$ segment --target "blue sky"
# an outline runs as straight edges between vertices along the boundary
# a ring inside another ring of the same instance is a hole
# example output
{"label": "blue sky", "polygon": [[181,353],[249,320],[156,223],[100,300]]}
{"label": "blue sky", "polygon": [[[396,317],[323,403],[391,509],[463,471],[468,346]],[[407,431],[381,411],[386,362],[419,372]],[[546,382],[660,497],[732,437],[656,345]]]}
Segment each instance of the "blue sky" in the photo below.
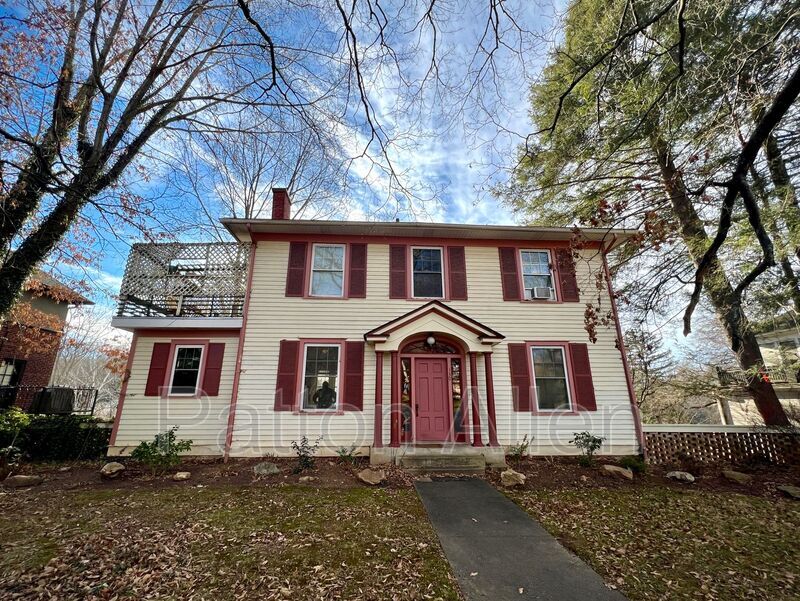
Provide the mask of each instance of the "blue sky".
{"label": "blue sky", "polygon": [[[491,195],[490,188],[505,178],[521,139],[529,131],[527,90],[548,50],[536,35],[511,32],[508,39],[520,53],[501,47],[496,56],[498,72],[478,88],[468,88],[479,64],[473,55],[486,20],[483,4],[465,3],[466,9],[450,13],[441,23],[438,37],[441,73],[447,89],[427,87],[411,102],[391,69],[379,68],[370,73],[368,92],[381,127],[401,140],[390,147],[389,155],[404,184],[420,198],[410,198],[389,189],[390,181],[368,158],[356,159],[350,166],[347,182],[347,208],[338,218],[415,220],[475,224],[514,224],[511,212]],[[141,233],[133,230],[100,235],[93,250],[99,255],[98,266],[86,273],[94,289],[92,296],[97,303],[110,308],[121,281],[130,244],[141,240]],[[156,206],[161,215],[178,214],[185,218],[207,221],[190,198],[179,195],[166,182],[170,167],[155,163],[148,166],[149,179],[135,185],[136,192]],[[409,55],[402,67],[407,78],[419,82],[429,67],[430,37],[404,36],[401,32],[391,39],[399,54]],[[509,5],[522,28],[541,32],[550,22],[544,17],[553,9],[522,0]],[[365,147],[363,124],[355,114],[349,131],[340,132],[345,152],[357,157]],[[289,40],[304,35],[303,28],[309,25],[302,18],[289,16],[286,20],[297,28],[280,32]],[[178,234],[178,240],[198,238],[189,231]],[[274,173],[273,180],[281,184],[282,174]],[[153,223],[154,232],[168,227]],[[372,161],[379,153],[371,147]],[[406,15],[411,23],[418,17]],[[168,143],[161,139],[154,146]],[[87,219],[97,221],[90,212]]]}

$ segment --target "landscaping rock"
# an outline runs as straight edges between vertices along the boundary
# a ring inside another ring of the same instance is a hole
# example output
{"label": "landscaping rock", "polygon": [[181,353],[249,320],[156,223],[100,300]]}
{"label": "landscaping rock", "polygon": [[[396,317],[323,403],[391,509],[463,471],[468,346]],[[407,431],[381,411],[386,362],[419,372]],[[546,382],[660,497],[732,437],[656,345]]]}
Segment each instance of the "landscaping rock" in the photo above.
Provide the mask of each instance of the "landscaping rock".
{"label": "landscaping rock", "polygon": [[723,477],[733,482],[744,485],[751,483],[753,478],[749,475],[744,473],[732,470],[724,470],[722,473]]}
{"label": "landscaping rock", "polygon": [[782,485],[777,487],[777,490],[781,491],[787,496],[795,499],[800,501],[800,487],[789,485]]}
{"label": "landscaping rock", "polygon": [[357,473],[358,480],[370,485],[378,485],[382,483],[386,480],[386,475],[385,471],[381,469],[376,469],[367,468]]}
{"label": "landscaping rock", "polygon": [[315,481],[316,479],[315,477],[311,476],[301,476],[298,481],[303,484],[309,484]]}
{"label": "landscaping rock", "polygon": [[517,486],[521,486],[525,484],[526,479],[525,475],[514,470],[509,468],[501,473],[501,484],[506,487],[511,488]]}
{"label": "landscaping rock", "polygon": [[257,463],[253,468],[253,470],[256,476],[265,476],[276,475],[281,473],[279,468],[276,464],[268,462]]}
{"label": "landscaping rock", "polygon": [[695,482],[695,477],[691,474],[687,472],[683,471],[671,471],[666,474],[666,478],[683,482],[691,483]]}
{"label": "landscaping rock", "polygon": [[126,469],[124,465],[118,462],[110,462],[101,467],[100,474],[101,478],[106,479],[115,479]]}
{"label": "landscaping rock", "polygon": [[606,464],[601,467],[602,474],[609,477],[616,477],[622,479],[626,479],[632,481],[634,477],[632,470],[618,466],[614,465]]}
{"label": "landscaping rock", "polygon": [[191,477],[191,472],[183,471],[179,472],[177,472],[173,475],[172,480],[175,481],[185,481],[190,479]]}
{"label": "landscaping rock", "polygon": [[29,475],[13,475],[7,477],[3,482],[4,486],[12,488],[19,488],[39,485],[43,482],[43,478],[41,476]]}

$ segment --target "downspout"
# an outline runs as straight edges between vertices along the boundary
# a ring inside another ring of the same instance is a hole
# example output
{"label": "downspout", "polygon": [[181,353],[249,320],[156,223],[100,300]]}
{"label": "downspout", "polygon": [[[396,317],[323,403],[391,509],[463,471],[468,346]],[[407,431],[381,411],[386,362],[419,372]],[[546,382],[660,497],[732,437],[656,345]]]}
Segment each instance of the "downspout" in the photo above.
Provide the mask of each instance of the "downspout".
{"label": "downspout", "polygon": [[251,226],[248,222],[247,228],[251,243],[250,253],[248,263],[248,272],[243,309],[242,323],[239,336],[231,398],[228,420],[224,453],[224,461],[228,462],[232,441],[238,397],[243,352],[247,322],[248,318],[253,276],[255,254],[257,246],[257,241],[253,240]]}
{"label": "downspout", "polygon": [[[617,347],[620,352],[626,379],[636,435],[643,456],[646,461],[647,458],[647,452],[645,439],[642,426],[640,412],[635,393],[619,318],[612,286],[610,272],[606,258],[607,250],[601,245],[602,261],[607,284],[607,288],[610,300],[613,318],[615,323],[617,339]],[[608,248],[612,248],[618,236],[613,233],[613,238]]]}

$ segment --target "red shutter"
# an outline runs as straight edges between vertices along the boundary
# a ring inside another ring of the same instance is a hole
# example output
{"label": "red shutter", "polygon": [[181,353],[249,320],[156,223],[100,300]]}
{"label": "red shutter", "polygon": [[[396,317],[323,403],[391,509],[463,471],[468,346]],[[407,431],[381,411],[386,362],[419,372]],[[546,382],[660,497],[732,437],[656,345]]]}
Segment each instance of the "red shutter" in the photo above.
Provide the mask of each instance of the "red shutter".
{"label": "red shutter", "polygon": [[306,260],[308,243],[304,242],[290,242],[285,295],[288,297],[302,297],[304,293],[306,274]]}
{"label": "red shutter", "polygon": [[276,383],[274,411],[291,411],[295,408],[299,352],[300,341],[293,341],[281,340],[280,345]]}
{"label": "red shutter", "polygon": [[367,245],[359,243],[357,244],[350,244],[349,249],[350,253],[347,296],[351,298],[366,298],[367,252]]}
{"label": "red shutter", "polygon": [[570,249],[559,249],[556,251],[557,273],[561,287],[561,300],[565,302],[579,302],[579,290],[576,277],[575,268],[575,263]]}
{"label": "red shutter", "polygon": [[517,257],[518,249],[511,247],[499,247],[499,254],[500,266],[503,295],[503,300],[521,300],[520,287],[520,282]]}
{"label": "red shutter", "polygon": [[144,396],[159,396],[161,387],[165,385],[168,363],[171,347],[171,343],[155,343],[153,347],[149,369],[145,389]]}
{"label": "red shutter", "polygon": [[343,390],[341,396],[344,410],[355,410],[359,411],[363,409],[364,360],[364,353],[365,343],[362,341],[347,341],[345,344],[345,352]]}
{"label": "red shutter", "polygon": [[508,347],[512,389],[513,406],[515,411],[531,411],[532,407],[531,392],[530,362],[527,349],[526,344],[522,343],[509,343]]}
{"label": "red shutter", "polygon": [[395,299],[403,299],[407,298],[407,247],[404,245],[390,245],[390,298]]}
{"label": "red shutter", "polygon": [[573,379],[575,388],[574,393],[576,408],[580,411],[596,411],[597,409],[588,351],[588,345],[584,343],[569,343],[569,349],[571,366]]}
{"label": "red shutter", "polygon": [[222,370],[222,364],[224,355],[225,343],[210,343],[208,346],[203,379],[203,388],[206,396],[218,396]]}
{"label": "red shutter", "polygon": [[465,258],[465,248],[462,246],[452,246],[447,248],[448,257],[449,298],[453,300],[467,300],[467,278]]}

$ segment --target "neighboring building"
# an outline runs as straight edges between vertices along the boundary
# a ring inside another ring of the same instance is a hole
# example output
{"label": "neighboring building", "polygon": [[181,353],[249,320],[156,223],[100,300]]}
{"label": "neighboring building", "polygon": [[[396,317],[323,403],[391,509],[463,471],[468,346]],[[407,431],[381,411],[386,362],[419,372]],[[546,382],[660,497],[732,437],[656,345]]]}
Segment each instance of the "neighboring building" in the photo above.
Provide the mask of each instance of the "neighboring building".
{"label": "neighboring building", "polygon": [[598,327],[596,344],[589,343],[585,320],[587,302],[600,303],[600,312],[614,311],[613,301],[600,274],[606,273],[605,254],[632,234],[629,230],[582,230],[584,244],[576,262],[571,251],[572,229],[388,222],[291,221],[287,191],[275,189],[271,220],[223,219],[237,244],[135,244],[126,268],[115,326],[133,332],[129,363],[111,441],[110,454],[128,454],[137,444],[176,424],[179,437],[194,440],[193,453],[232,456],[290,455],[292,441],[322,436],[320,453],[328,455],[353,445],[377,463],[431,448],[453,454],[483,454],[489,461],[502,460],[504,448],[528,437],[535,454],[576,453],[570,442],[575,432],[588,431],[605,438],[603,454],[633,454],[640,450],[641,431],[616,322]]}
{"label": "neighboring building", "polygon": [[[759,323],[754,326],[759,345],[766,367],[764,375],[769,378],[790,419],[800,422],[800,323],[795,313],[784,313],[771,320]],[[763,419],[745,388],[746,378],[744,372],[724,372],[722,382],[731,384],[733,393],[729,405],[729,414],[722,413],[724,422],[735,425],[763,425]]]}
{"label": "neighboring building", "polygon": [[89,300],[44,272],[36,271],[26,283],[25,288],[11,316],[0,325],[0,406],[18,405],[28,407],[36,394],[49,384],[58,352],[59,345],[70,306],[92,304]]}

